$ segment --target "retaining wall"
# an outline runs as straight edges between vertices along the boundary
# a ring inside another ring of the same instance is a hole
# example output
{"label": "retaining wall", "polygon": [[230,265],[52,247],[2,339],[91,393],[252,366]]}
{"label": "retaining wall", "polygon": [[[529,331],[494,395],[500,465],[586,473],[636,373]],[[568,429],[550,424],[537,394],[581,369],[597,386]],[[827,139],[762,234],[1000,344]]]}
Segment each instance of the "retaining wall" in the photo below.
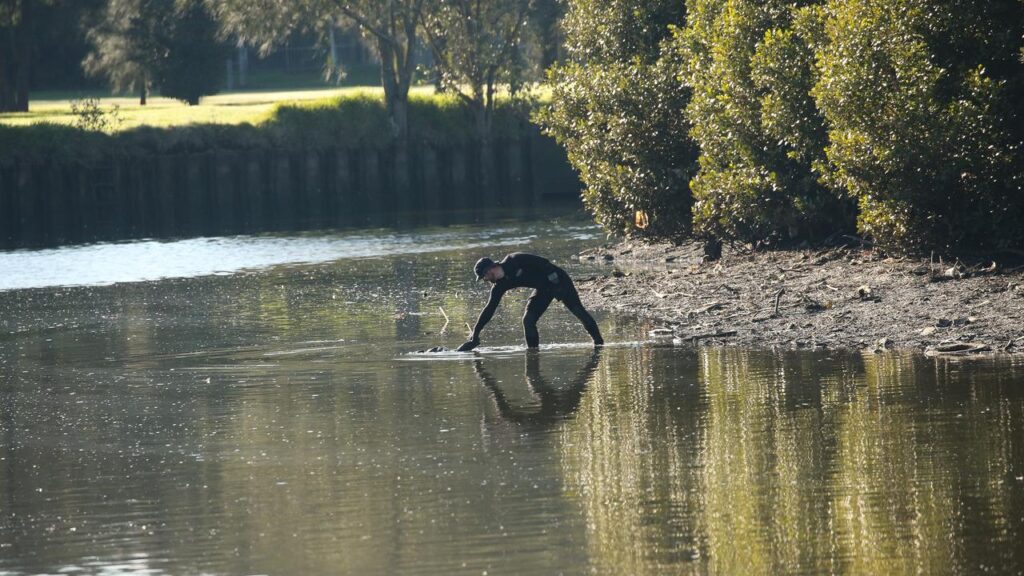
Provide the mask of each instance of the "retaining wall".
{"label": "retaining wall", "polygon": [[207,151],[158,155],[139,153],[89,163],[0,159],[0,246],[7,248],[137,238],[218,235],[370,224],[394,214],[424,215],[456,210],[487,211],[537,206],[558,198],[579,200],[580,183],[557,143],[535,132],[519,139],[461,146],[412,145],[404,155],[395,149],[363,149],[333,148],[285,152],[264,149]]}

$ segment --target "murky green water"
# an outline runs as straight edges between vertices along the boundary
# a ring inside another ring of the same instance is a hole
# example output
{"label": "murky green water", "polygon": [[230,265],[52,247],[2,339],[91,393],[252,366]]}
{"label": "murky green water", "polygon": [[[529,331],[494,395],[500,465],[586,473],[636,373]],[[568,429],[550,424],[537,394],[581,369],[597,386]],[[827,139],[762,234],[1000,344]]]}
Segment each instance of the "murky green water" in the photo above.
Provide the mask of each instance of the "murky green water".
{"label": "murky green water", "polygon": [[305,574],[503,574],[847,573],[864,574],[1021,573],[1024,561],[1024,361],[1006,358],[962,363],[905,355],[866,355],[845,352],[783,353],[673,347],[644,341],[651,325],[595,313],[611,345],[594,354],[584,331],[564,309],[553,307],[541,323],[541,340],[551,343],[535,356],[521,349],[519,318],[527,292],[507,296],[476,355],[415,355],[409,351],[460,342],[487,295],[471,281],[471,263],[480,255],[529,250],[554,256],[577,275],[589,274],[566,256],[602,239],[593,228],[562,222],[378,233],[146,243],[0,255],[0,443],[0,573]]}

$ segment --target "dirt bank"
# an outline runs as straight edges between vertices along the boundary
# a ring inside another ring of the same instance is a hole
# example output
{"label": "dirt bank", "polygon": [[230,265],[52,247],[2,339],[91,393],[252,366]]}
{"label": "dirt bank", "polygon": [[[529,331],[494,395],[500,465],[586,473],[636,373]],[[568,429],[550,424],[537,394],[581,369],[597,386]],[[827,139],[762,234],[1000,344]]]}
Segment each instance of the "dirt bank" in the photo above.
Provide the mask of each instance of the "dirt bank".
{"label": "dirt bank", "polygon": [[756,252],[725,248],[721,260],[704,263],[702,244],[651,244],[629,241],[579,254],[581,262],[604,263],[605,273],[576,280],[586,306],[654,319],[665,326],[654,335],[699,342],[765,347],[818,348],[900,348],[947,354],[1024,352],[1024,268],[1020,261],[1001,263],[998,259],[966,264],[925,259],[892,258],[871,250],[848,246],[819,249]]}

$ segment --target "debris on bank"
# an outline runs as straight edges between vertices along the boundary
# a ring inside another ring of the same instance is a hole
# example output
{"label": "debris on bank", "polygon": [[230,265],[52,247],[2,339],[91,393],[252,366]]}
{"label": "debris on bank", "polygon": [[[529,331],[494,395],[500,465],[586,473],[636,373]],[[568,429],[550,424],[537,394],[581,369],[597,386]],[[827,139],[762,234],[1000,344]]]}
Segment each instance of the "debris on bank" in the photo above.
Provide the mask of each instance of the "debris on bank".
{"label": "debris on bank", "polygon": [[575,280],[584,302],[589,307],[646,317],[661,325],[650,337],[697,343],[800,348],[806,349],[847,348],[881,351],[894,348],[915,349],[935,356],[971,356],[1003,352],[1024,352],[1024,269],[1019,256],[1004,263],[992,259],[972,264],[931,259],[893,257],[857,246],[840,246],[818,249],[759,251],[724,247],[721,259],[706,262],[702,243],[675,244],[627,241],[620,244],[587,250],[578,255],[580,262],[606,269],[600,274]]}

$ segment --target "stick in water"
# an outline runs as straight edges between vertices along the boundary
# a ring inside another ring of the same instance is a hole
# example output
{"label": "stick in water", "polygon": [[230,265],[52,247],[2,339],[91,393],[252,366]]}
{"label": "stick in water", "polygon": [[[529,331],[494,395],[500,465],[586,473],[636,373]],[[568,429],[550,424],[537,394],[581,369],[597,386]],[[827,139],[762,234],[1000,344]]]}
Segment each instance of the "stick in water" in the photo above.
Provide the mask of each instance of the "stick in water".
{"label": "stick in water", "polygon": [[445,318],[445,322],[441,329],[440,328],[439,334],[443,335],[447,334],[447,328],[450,322],[450,320],[448,316],[443,309],[443,307],[438,306],[439,310],[443,317]]}

